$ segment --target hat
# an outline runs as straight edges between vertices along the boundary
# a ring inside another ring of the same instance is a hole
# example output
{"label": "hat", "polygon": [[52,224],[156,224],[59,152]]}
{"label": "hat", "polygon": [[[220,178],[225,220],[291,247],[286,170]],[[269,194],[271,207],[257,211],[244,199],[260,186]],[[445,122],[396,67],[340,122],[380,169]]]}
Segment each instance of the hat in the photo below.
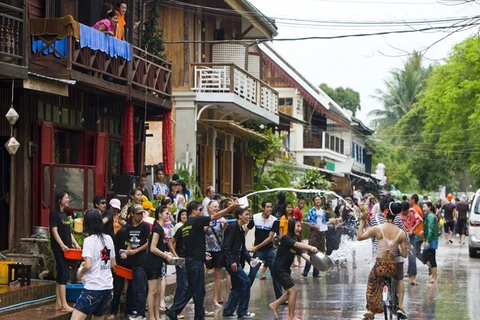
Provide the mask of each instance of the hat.
{"label": "hat", "polygon": [[143,209],[142,205],[134,205],[132,208],[132,213],[135,214],[141,213],[145,212],[144,207]]}
{"label": "hat", "polygon": [[346,197],[345,200],[348,201],[352,201],[352,198],[350,197]]}
{"label": "hat", "polygon": [[179,185],[179,182],[175,180],[171,180],[170,183],[172,185]]}
{"label": "hat", "polygon": [[213,198],[215,200],[220,200],[222,198],[220,194],[215,194]]}
{"label": "hat", "polygon": [[152,204],[153,203],[149,201],[145,201],[142,203],[143,209],[147,210],[148,209],[154,211],[155,209]]}
{"label": "hat", "polygon": [[450,201],[453,199],[453,196],[450,192],[447,196],[447,200]]}
{"label": "hat", "polygon": [[110,200],[109,205],[113,208],[115,208],[121,210],[121,203],[119,199],[114,198]]}

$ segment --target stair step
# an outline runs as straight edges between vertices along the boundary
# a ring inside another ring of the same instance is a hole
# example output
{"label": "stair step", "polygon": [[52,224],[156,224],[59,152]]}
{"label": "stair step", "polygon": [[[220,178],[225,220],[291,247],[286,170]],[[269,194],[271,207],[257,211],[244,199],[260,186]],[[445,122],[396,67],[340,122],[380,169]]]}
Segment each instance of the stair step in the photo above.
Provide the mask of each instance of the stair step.
{"label": "stair step", "polygon": [[69,320],[71,317],[71,313],[59,311],[55,310],[55,303],[54,300],[52,304],[52,302],[48,304],[37,306],[30,305],[27,309],[4,316],[0,316],[2,320],[33,320],[31,319],[40,320]]}
{"label": "stair step", "polygon": [[29,301],[33,301],[39,299],[51,296],[56,294],[55,290],[56,286],[55,281],[41,281],[31,280],[31,285],[27,286],[11,288],[7,285],[0,285],[0,309],[10,306],[15,305]]}

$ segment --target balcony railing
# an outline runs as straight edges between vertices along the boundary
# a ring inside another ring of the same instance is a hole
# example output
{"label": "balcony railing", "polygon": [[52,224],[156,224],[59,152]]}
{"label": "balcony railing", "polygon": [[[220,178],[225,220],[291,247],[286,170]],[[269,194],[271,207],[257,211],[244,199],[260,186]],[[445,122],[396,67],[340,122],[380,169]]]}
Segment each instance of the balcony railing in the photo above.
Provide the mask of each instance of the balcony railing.
{"label": "balcony railing", "polygon": [[208,63],[204,64],[194,64],[194,87],[192,90],[199,93],[233,93],[244,100],[272,113],[278,115],[278,93],[266,83],[233,64],[225,64]]}
{"label": "balcony railing", "polygon": [[20,8],[14,7],[0,2],[0,61],[23,65],[23,45],[24,23],[24,10]]}
{"label": "balcony railing", "polygon": [[119,85],[130,86],[138,92],[145,93],[170,100],[172,92],[171,71],[172,64],[133,45],[129,46],[131,60],[129,61],[119,55],[115,57],[99,50],[94,50],[87,46],[81,48],[80,43],[72,35],[62,39],[51,37],[35,36],[36,47],[30,58],[30,69],[35,70],[43,69],[49,75],[64,76],[73,70],[87,75],[95,79],[96,83],[108,82]]}
{"label": "balcony railing", "polygon": [[304,131],[303,141],[303,145],[304,149],[327,149],[343,155],[345,154],[345,149],[344,151],[345,144],[344,140],[340,138],[330,134],[326,132],[316,132]]}

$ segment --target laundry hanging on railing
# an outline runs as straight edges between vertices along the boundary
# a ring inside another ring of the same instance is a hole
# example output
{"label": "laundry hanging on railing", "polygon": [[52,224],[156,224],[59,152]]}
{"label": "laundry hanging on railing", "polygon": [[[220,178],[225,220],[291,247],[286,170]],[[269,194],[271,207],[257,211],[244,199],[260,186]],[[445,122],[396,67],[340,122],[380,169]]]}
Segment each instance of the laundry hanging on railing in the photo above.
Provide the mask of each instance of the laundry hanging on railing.
{"label": "laundry hanging on railing", "polygon": [[80,48],[88,47],[93,50],[99,50],[105,53],[111,57],[117,58],[119,57],[123,58],[128,61],[132,60],[132,56],[131,47],[129,43],[108,35],[102,32],[87,26],[83,24],[80,24]]}
{"label": "laundry hanging on railing", "polygon": [[57,40],[48,46],[43,50],[41,49],[46,46],[46,42],[45,41],[40,39],[36,39],[33,35],[32,38],[32,49],[33,53],[36,53],[41,50],[43,55],[47,55],[53,52],[56,58],[66,58],[68,55],[68,45],[67,38],[62,38],[64,39]]}

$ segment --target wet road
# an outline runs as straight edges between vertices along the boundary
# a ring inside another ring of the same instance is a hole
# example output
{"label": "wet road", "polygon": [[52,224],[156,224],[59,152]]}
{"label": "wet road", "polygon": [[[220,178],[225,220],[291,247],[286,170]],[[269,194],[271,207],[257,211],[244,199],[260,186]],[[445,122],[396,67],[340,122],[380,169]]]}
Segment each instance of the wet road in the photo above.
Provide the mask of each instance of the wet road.
{"label": "wet road", "polygon": [[[468,245],[462,246],[458,243],[458,238],[454,238],[454,244],[445,245],[442,237],[437,252],[438,276],[439,282],[435,285],[427,284],[428,276],[428,269],[417,259],[419,286],[410,286],[407,278],[405,278],[405,298],[404,307],[410,319],[431,319],[447,320],[480,319],[480,259],[469,258],[468,251]],[[301,268],[293,268],[293,275],[298,291],[296,316],[301,319],[360,319],[365,312],[365,296],[366,284],[371,262],[371,244],[369,240],[357,244],[357,268],[353,270],[350,255],[347,268],[335,268],[323,275],[323,278],[312,278],[312,271],[306,279],[301,276]],[[251,291],[250,310],[256,314],[256,319],[274,319],[273,314],[267,305],[275,299],[270,275],[267,280],[256,279]],[[215,319],[222,319],[222,310],[218,308],[215,310],[212,305],[212,289],[207,291],[205,303],[206,311],[215,311]],[[186,319],[193,319],[193,309],[188,305],[184,312]],[[288,319],[286,307],[279,307],[280,319]],[[383,319],[383,315],[377,315],[375,319]],[[405,261],[405,273],[407,265]]]}

